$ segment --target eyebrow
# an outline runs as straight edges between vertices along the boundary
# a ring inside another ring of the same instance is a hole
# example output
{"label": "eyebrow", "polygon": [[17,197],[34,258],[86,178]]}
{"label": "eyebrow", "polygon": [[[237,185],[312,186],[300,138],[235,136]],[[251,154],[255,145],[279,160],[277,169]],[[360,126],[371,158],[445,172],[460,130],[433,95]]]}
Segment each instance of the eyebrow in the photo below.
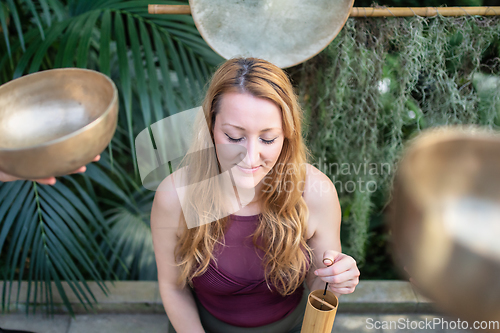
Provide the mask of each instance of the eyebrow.
{"label": "eyebrow", "polygon": [[[241,130],[245,130],[245,128],[231,124],[227,123],[223,123],[222,126],[225,125],[229,125]],[[280,129],[278,128],[267,128],[260,131],[261,132],[266,132],[270,130],[276,129]]]}

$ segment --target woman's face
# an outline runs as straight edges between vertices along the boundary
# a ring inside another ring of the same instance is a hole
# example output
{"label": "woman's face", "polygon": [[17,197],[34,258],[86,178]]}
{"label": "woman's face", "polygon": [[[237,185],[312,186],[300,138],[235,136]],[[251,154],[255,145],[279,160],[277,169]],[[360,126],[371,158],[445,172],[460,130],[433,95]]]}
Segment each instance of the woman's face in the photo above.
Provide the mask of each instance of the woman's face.
{"label": "woman's face", "polygon": [[215,120],[214,133],[217,155],[222,171],[231,170],[236,188],[255,188],[256,192],[261,189],[261,181],[276,163],[281,152],[284,140],[283,133],[281,112],[277,105],[269,100],[255,97],[247,93],[240,93],[232,92],[223,94],[219,103],[220,108]]}

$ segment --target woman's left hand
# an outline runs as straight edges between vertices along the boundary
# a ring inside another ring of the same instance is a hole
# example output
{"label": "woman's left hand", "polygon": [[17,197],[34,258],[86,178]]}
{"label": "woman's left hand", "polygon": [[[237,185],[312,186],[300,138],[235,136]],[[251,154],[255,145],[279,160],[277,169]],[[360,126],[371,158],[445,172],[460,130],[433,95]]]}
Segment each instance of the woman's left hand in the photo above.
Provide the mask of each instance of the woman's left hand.
{"label": "woman's left hand", "polygon": [[[324,252],[323,258],[323,262],[327,267],[318,269],[313,273],[322,280],[328,283],[328,289],[335,293],[336,295],[353,293],[357,284],[358,286],[360,273],[355,261],[351,256],[332,250],[328,250]],[[333,260],[333,265],[329,259]]]}

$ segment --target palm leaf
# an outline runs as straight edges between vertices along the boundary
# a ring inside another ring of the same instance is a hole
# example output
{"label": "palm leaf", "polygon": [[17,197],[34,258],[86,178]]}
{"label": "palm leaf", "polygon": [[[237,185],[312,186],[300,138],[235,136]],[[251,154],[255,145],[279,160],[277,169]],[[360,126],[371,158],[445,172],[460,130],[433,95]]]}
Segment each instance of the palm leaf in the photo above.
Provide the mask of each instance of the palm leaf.
{"label": "palm leaf", "polygon": [[9,57],[11,56],[11,51],[10,44],[7,27],[7,17],[5,13],[4,5],[1,2],[0,4],[0,23],[4,37]]}
{"label": "palm leaf", "polygon": [[32,1],[33,0],[25,0],[25,2],[28,6],[29,9],[33,16],[35,22],[39,30],[42,41],[43,40],[45,39],[45,35],[44,30],[42,26],[40,18],[38,14]]}
{"label": "palm leaf", "polygon": [[19,15],[17,9],[13,0],[7,0],[7,5],[11,12],[13,21],[17,31],[22,49],[25,51],[25,44],[22,29],[20,20]]}
{"label": "palm leaf", "polygon": [[[118,267],[116,272],[120,278],[124,279],[155,280],[157,276],[157,271],[154,256],[154,252],[149,221],[153,192],[145,193],[149,191],[142,189],[133,194],[139,203],[132,212],[125,206],[109,210],[106,214],[108,216],[107,221],[110,228],[109,236],[112,244],[117,250],[118,255],[110,255],[110,262],[112,266],[117,259],[123,261],[130,272],[125,271]],[[109,252],[110,248],[104,243],[101,248],[105,252]]]}
{"label": "palm leaf", "polygon": [[[0,188],[0,227],[0,250],[8,239],[7,257],[8,266],[4,273],[4,282],[2,297],[2,309],[9,308],[12,285],[16,269],[19,269],[18,281],[22,280],[26,266],[29,266],[27,304],[30,297],[31,281],[45,281],[45,290],[47,294],[53,279],[59,291],[64,293],[58,277],[62,276],[85,307],[86,303],[93,307],[92,303],[87,294],[96,300],[86,282],[89,276],[99,284],[105,294],[106,290],[100,271],[109,272],[109,264],[97,241],[95,236],[107,239],[104,229],[86,207],[81,198],[73,194],[69,195],[67,187],[61,182],[57,182],[55,186],[39,186],[34,182],[20,181],[12,183],[2,184]],[[61,294],[66,307],[74,314],[65,294]],[[46,298],[52,310],[51,294]],[[19,301],[19,288],[17,294],[16,307]],[[11,287],[6,291],[8,283]],[[101,215],[100,223],[104,221]],[[35,298],[37,287],[35,284]]]}

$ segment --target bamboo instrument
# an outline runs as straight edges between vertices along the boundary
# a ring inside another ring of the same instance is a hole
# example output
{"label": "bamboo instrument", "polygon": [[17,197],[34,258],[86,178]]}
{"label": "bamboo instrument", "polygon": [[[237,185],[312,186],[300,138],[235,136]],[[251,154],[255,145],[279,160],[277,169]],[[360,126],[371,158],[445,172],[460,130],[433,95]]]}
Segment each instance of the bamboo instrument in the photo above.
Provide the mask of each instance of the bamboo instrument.
{"label": "bamboo instrument", "polygon": [[[491,6],[487,7],[354,7],[351,9],[349,17],[401,17],[420,16],[427,17],[440,15],[443,16],[465,16],[470,15],[493,16],[500,15],[500,6]],[[191,9],[189,5],[158,5],[150,4],[147,11],[151,14],[191,14]]]}
{"label": "bamboo instrument", "polygon": [[324,291],[320,289],[313,291],[309,294],[302,326],[301,333],[331,333],[338,306],[338,299],[331,291],[327,290],[325,295],[323,295]]}

